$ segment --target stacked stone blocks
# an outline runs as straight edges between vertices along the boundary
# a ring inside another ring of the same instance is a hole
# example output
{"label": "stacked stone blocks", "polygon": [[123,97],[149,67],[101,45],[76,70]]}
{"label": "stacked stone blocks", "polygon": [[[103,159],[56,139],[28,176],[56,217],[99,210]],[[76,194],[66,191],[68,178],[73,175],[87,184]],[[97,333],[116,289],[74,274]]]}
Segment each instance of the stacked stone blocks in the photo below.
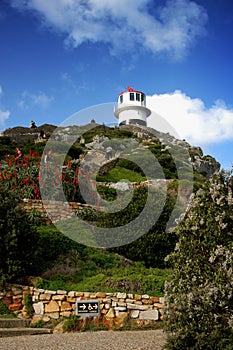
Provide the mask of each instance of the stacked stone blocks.
{"label": "stacked stone blocks", "polygon": [[24,286],[15,285],[10,287],[6,292],[0,292],[0,300],[9,306],[8,308],[18,314],[18,316],[26,318],[28,317],[24,304],[24,298],[29,292],[32,302],[32,322],[34,323],[40,320],[47,322],[76,314],[76,302],[80,300],[98,300],[100,304],[101,315],[99,317],[108,329],[117,326],[123,326],[125,320],[133,320],[139,324],[146,324],[156,322],[162,320],[163,316],[163,298],[154,297],[146,294],[136,294],[117,292],[112,293],[98,292],[94,293],[90,292],[85,292],[58,290],[47,290]]}

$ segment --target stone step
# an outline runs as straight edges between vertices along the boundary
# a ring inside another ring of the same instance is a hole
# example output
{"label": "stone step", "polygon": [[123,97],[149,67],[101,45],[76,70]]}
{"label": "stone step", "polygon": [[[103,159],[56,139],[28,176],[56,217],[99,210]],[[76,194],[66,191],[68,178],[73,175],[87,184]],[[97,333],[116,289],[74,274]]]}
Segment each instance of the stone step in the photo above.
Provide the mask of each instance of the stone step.
{"label": "stone step", "polygon": [[29,327],[30,322],[28,320],[16,318],[0,318],[0,338],[3,337],[10,337],[14,336],[31,335],[48,334],[52,333],[52,329],[42,328],[35,328]]}
{"label": "stone step", "polygon": [[27,328],[23,327],[25,328],[0,328],[0,338],[5,337],[21,336],[30,335],[50,334],[52,333],[52,331],[51,329],[41,328]]}
{"label": "stone step", "polygon": [[0,318],[0,329],[3,328],[19,328],[28,327],[29,323],[29,321],[25,319],[13,318]]}

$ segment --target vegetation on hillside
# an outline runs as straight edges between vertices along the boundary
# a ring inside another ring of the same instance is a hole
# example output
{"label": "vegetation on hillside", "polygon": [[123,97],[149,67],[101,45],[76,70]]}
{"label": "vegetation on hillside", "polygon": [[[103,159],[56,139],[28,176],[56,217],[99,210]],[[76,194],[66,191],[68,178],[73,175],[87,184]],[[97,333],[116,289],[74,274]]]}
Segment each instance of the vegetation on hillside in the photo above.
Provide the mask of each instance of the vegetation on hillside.
{"label": "vegetation on hillside", "polygon": [[35,227],[34,227],[25,211],[20,207],[18,198],[0,185],[0,258],[0,284],[4,286],[6,282],[15,280],[17,278],[26,275],[30,275],[32,271],[33,260],[38,240],[38,234]]}

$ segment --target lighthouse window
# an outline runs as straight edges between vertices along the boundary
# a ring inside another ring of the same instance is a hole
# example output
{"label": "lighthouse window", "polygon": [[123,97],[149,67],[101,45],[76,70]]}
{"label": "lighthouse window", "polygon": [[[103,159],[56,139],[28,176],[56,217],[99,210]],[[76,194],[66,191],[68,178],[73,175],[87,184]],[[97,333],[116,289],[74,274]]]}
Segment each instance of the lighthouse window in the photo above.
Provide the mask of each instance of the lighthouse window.
{"label": "lighthouse window", "polygon": [[133,101],[134,101],[134,93],[130,93],[130,100]]}
{"label": "lighthouse window", "polygon": [[140,101],[140,94],[138,93],[136,93],[136,101]]}
{"label": "lighthouse window", "polygon": [[120,103],[123,103],[123,95],[120,95]]}
{"label": "lighthouse window", "polygon": [[141,101],[144,101],[144,94],[142,94],[141,97]]}

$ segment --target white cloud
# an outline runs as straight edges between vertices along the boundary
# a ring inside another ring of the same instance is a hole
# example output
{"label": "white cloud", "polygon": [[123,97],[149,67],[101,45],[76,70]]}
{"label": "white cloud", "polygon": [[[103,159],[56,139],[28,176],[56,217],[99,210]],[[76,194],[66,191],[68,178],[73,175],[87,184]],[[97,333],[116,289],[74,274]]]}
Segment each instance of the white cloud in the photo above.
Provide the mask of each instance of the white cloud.
{"label": "white cloud", "polygon": [[66,44],[76,47],[87,41],[95,42],[104,42],[110,46],[112,52],[126,51],[126,52],[144,49],[152,53],[167,52],[171,53],[173,57],[179,58],[186,54],[187,50],[194,42],[198,36],[203,35],[205,25],[207,21],[207,15],[206,10],[194,1],[188,0],[167,0],[163,6],[158,6],[155,1],[149,0],[85,0],[27,0],[23,1],[17,0],[11,0],[12,6],[22,11],[28,10],[36,13],[42,23],[46,26],[64,33],[66,36]]}
{"label": "white cloud", "polygon": [[[6,110],[4,110],[4,109],[0,104],[0,127],[3,127],[5,122],[9,117],[10,115],[10,111]],[[0,86],[0,98],[1,98],[3,94],[3,90],[1,84]]]}
{"label": "white cloud", "polygon": [[50,104],[54,101],[54,97],[53,96],[49,96],[42,92],[41,91],[36,94],[31,93],[27,91],[24,91],[22,94],[21,99],[18,103],[18,106],[23,109],[27,109],[31,106],[36,106],[44,109],[48,108]]}
{"label": "white cloud", "polygon": [[158,130],[172,133],[172,128],[174,129],[177,134],[173,136],[179,135],[181,139],[185,139],[192,144],[201,146],[215,144],[233,139],[233,109],[227,108],[224,102],[219,100],[214,102],[210,108],[207,108],[202,100],[198,98],[193,99],[180,91],[178,90],[172,93],[149,96],[147,98],[147,105],[151,110],[156,112],[160,116],[165,119],[171,127],[169,131],[167,126],[162,125],[160,119],[156,120],[156,115],[152,113],[152,114],[148,119],[148,125]]}

